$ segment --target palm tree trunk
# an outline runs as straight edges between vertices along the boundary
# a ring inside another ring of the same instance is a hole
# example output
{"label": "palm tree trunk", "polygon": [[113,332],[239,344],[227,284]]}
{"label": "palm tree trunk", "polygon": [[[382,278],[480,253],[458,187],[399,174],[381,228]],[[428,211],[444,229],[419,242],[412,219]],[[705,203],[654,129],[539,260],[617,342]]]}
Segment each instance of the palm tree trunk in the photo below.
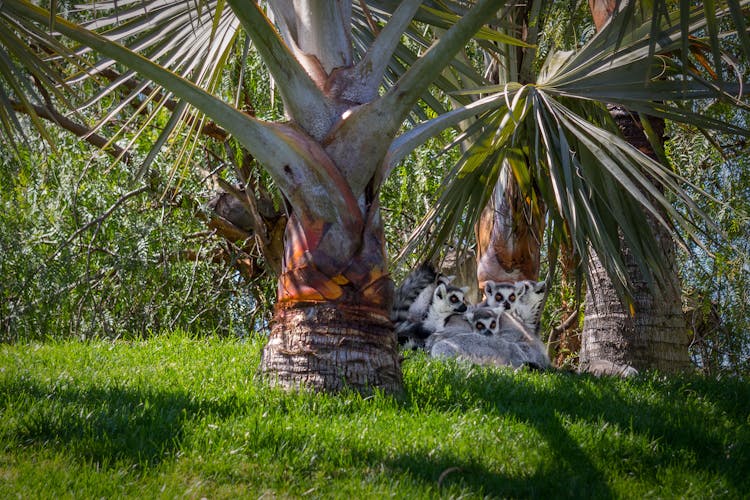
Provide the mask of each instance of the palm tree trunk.
{"label": "palm tree trunk", "polygon": [[480,290],[484,288],[484,284],[487,280],[498,281],[515,281],[528,279],[537,280],[540,270],[541,241],[544,229],[544,218],[538,215],[544,210],[534,210],[522,195],[510,169],[506,169],[505,176],[495,187],[491,199],[483,211],[475,229],[477,244],[477,278]]}
{"label": "palm tree trunk", "polygon": [[[666,281],[657,285],[660,291],[656,294],[651,290],[627,248],[621,244],[623,256],[627,264],[633,291],[633,309],[625,305],[619,297],[610,279],[596,255],[592,255],[589,264],[589,286],[586,293],[585,312],[580,359],[580,367],[584,371],[592,367],[597,360],[610,361],[619,365],[630,365],[638,369],[656,369],[667,372],[687,371],[691,366],[688,350],[689,339],[681,303],[679,278],[677,272],[674,243],[665,229],[650,217],[646,217],[655,237],[660,244],[665,262],[669,262],[669,273]],[[656,157],[651,144],[632,115],[622,108],[611,106],[610,110],[627,141],[646,154]],[[617,3],[612,0],[590,0],[589,4],[598,30],[602,27],[614,13]],[[661,136],[664,128],[663,120],[651,120],[655,131]]]}
{"label": "palm tree trunk", "polygon": [[326,228],[304,228],[296,216],[290,217],[285,237],[286,246],[282,274],[279,279],[278,298],[269,340],[263,351],[260,369],[271,385],[290,389],[303,388],[326,391],[336,391],[348,388],[367,393],[376,388],[392,393],[400,391],[402,382],[396,338],[388,313],[393,297],[393,284],[387,273],[383,233],[377,204],[373,204],[363,235],[350,235],[362,242],[351,259],[323,251],[317,244]]}
{"label": "palm tree trunk", "polygon": [[396,353],[396,343],[392,324],[388,317],[368,309],[350,305],[337,305],[326,303],[298,305],[291,308],[277,307],[269,341],[263,352],[261,371],[267,375],[271,384],[285,388],[309,388],[330,392],[349,388],[368,393],[376,387],[392,394],[401,388],[400,368]]}
{"label": "palm tree trunk", "polygon": [[681,305],[680,288],[674,253],[674,244],[669,235],[654,221],[648,222],[657,234],[665,258],[672,265],[668,282],[660,284],[658,294],[650,290],[638,267],[627,248],[621,247],[629,270],[629,276],[633,286],[633,315],[620,299],[607,273],[596,256],[592,256],[589,265],[589,286],[586,293],[585,312],[580,359],[581,370],[585,371],[596,360],[607,360],[619,365],[630,365],[640,370],[655,369],[665,372],[679,372],[689,370],[691,366],[688,350],[689,340],[687,327]]}
{"label": "palm tree trunk", "polygon": [[[522,193],[509,165],[506,161],[490,198],[475,227],[477,267],[477,280],[480,291],[488,279],[497,282],[539,279],[541,246],[545,224],[544,214],[545,208]],[[527,81],[527,68],[531,67],[535,52],[532,48],[509,47],[505,58],[500,65],[492,56],[485,59],[485,72],[494,83],[504,83],[510,81]],[[510,24],[523,26],[523,37],[533,45],[537,40],[531,33],[536,33],[537,18],[530,23],[529,19],[533,11],[538,9],[542,2],[518,3],[506,12]]]}

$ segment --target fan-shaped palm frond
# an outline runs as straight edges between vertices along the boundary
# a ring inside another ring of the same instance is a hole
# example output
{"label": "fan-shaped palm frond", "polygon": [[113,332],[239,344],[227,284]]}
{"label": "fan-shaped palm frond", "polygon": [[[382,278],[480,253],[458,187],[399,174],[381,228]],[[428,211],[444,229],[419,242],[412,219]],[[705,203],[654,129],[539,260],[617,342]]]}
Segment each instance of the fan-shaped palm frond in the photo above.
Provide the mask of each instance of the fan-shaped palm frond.
{"label": "fan-shaped palm frond", "polygon": [[[148,2],[102,2],[78,6],[81,12],[94,18],[85,23],[83,27],[101,32],[113,42],[122,43],[165,68],[188,79],[208,92],[215,93],[224,76],[228,59],[237,42],[239,21],[223,1],[197,2],[153,0]],[[114,93],[124,91],[124,95],[100,120],[94,130],[111,122],[122,114],[123,110],[130,107],[135,108],[111,140],[115,140],[140,117],[140,123],[136,132],[130,139],[128,149],[143,132],[147,131],[160,112],[167,109],[171,116],[137,172],[138,176],[148,168],[160,150],[174,137],[181,137],[179,157],[187,161],[192,155],[184,153],[197,144],[198,137],[207,122],[204,115],[185,103],[174,101],[172,92],[147,80],[140,80],[132,70],[117,71],[115,60],[100,56],[88,71],[73,78],[73,81],[94,77],[108,82],[83,107],[93,106]],[[90,48],[84,47],[78,53],[85,54],[90,52]],[[179,160],[172,168],[176,170],[182,166]]]}
{"label": "fan-shaped palm frond", "polygon": [[[698,228],[714,226],[685,190],[686,182],[677,172],[645,155],[622,139],[604,104],[622,105],[632,111],[719,132],[748,137],[749,129],[714,119],[689,105],[707,99],[722,99],[744,109],[748,104],[741,99],[742,81],[732,84],[699,72],[679,52],[685,50],[684,35],[685,21],[689,30],[688,51],[696,44],[704,48],[708,42],[693,37],[705,31],[709,23],[701,6],[685,16],[678,12],[664,18],[665,28],[654,32],[651,19],[633,29],[623,26],[631,19],[618,17],[578,51],[551,53],[534,83],[490,86],[470,91],[487,95],[476,123],[467,132],[472,144],[452,171],[437,204],[417,230],[404,252],[409,252],[429,235],[444,240],[459,229],[458,241],[466,241],[503,170],[510,169],[530,205],[537,196],[549,209],[549,217],[560,238],[569,239],[575,251],[585,259],[590,247],[600,256],[623,293],[627,288],[627,272],[619,254],[619,242],[622,237],[641,264],[644,275],[658,281],[665,271],[653,237],[643,221],[644,211],[676,235],[678,227],[698,241],[709,236]],[[401,140],[424,133],[418,126]],[[730,15],[731,8],[715,13],[719,19]]]}
{"label": "fan-shaped palm frond", "polygon": [[14,16],[0,9],[0,133],[13,145],[18,135],[25,136],[26,130],[19,119],[18,113],[23,113],[30,118],[31,125],[48,143],[53,144],[40,115],[50,116],[54,106],[59,106],[68,111],[77,109],[74,104],[75,94],[67,84],[66,77],[71,68],[84,67],[85,63],[77,57],[75,53],[59,41],[52,33],[49,25],[40,25],[23,18]]}
{"label": "fan-shaped palm frond", "polygon": [[[145,1],[126,0],[122,2],[96,2],[79,5],[69,16],[85,21],[83,27],[99,32],[110,40],[121,44],[185,78],[211,93],[215,93],[219,84],[227,85],[226,71],[232,52],[240,50],[236,45],[239,40],[244,43],[243,57],[239,58],[239,74],[244,74],[247,50],[258,50],[268,64],[285,51],[269,31],[251,36],[264,24],[256,14],[257,8],[239,2],[233,11],[221,0],[208,1],[156,0]],[[172,92],[151,81],[141,79],[131,70],[121,70],[112,59],[96,54],[96,58],[69,81],[73,83],[96,77],[100,90],[77,109],[84,109],[104,102],[115,94],[119,96],[90,132],[94,132],[128,112],[119,131],[109,140],[113,141],[137,124],[124,153],[166,108],[172,115],[138,172],[143,173],[166,144],[175,143],[171,138],[178,136],[181,149],[194,145],[207,120],[192,107],[175,101]],[[420,5],[416,2],[417,11],[412,22],[409,14],[405,28],[397,32],[397,46],[383,55],[387,68],[374,90],[377,96],[377,86],[391,87],[435,41],[436,33],[430,26],[443,31],[449,29],[466,10],[466,6],[453,2]],[[435,79],[433,90],[423,92],[420,105],[414,107],[413,124],[426,120],[425,108],[437,114],[445,113],[445,96],[453,92],[459,103],[468,104],[472,99],[455,93],[468,85],[479,86],[487,83],[466,58],[455,58],[444,74]],[[373,2],[354,2],[352,13],[352,48],[355,61],[372,56],[371,45],[391,19],[400,2]],[[330,113],[315,109],[316,103],[325,103],[325,99],[294,99],[286,99],[287,110],[302,124]],[[483,27],[475,36],[483,42],[493,42],[492,51],[508,44],[526,46],[521,40],[497,31]],[[291,85],[302,86],[307,94],[317,90],[306,83],[307,79],[291,73],[283,77],[282,94]],[[239,107],[241,77],[234,88],[224,88],[223,92]],[[249,37],[241,37],[239,28],[242,23],[253,28]],[[83,57],[92,51],[84,46],[74,55]],[[288,62],[278,64],[280,71],[297,66]],[[294,110],[295,102],[307,102],[300,110]],[[326,129],[331,125],[327,123],[317,128]],[[191,156],[183,153],[182,158],[187,159]]]}

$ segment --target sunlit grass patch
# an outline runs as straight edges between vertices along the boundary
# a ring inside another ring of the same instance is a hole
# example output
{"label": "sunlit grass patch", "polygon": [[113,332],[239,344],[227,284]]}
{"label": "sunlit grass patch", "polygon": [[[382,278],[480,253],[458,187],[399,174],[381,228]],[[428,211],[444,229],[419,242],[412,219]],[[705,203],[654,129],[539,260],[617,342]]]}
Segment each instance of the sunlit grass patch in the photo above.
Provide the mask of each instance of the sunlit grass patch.
{"label": "sunlit grass patch", "polygon": [[542,373],[485,368],[432,360],[409,353],[403,363],[405,390],[400,396],[383,395],[286,393],[266,387],[256,374],[262,340],[193,339],[178,333],[138,342],[68,342],[0,347],[0,496],[85,497],[256,497],[264,494],[324,497],[423,497],[428,496],[509,497],[741,497],[750,487],[746,471],[750,469],[750,387],[744,381],[648,375],[624,381],[552,372]]}

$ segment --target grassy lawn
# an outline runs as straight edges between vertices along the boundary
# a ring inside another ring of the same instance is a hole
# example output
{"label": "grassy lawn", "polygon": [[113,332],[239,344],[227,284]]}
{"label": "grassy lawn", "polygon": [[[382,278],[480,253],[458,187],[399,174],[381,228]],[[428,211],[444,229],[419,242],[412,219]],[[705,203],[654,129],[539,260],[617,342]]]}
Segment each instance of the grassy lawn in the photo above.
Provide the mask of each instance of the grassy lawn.
{"label": "grassy lawn", "polygon": [[196,340],[175,333],[142,342],[74,342],[0,346],[0,498],[86,498],[117,497],[162,498],[312,497],[316,498],[531,497],[554,498],[747,498],[750,493],[750,383],[733,379],[711,380],[695,377],[668,378],[650,374],[626,381],[558,373],[534,373],[472,368],[411,355],[403,363],[406,391],[402,397],[284,393],[266,388],[255,377],[261,343],[211,339]]}

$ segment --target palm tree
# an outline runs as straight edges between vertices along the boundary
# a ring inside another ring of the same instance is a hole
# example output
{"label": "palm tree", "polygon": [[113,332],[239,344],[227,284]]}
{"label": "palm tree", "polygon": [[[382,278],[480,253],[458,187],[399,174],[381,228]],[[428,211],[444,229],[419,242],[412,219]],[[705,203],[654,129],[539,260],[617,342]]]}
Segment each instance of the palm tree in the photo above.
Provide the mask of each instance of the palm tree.
{"label": "palm tree", "polygon": [[[504,16],[515,6],[484,0],[468,4],[403,1],[336,2],[279,0],[269,2],[273,22],[257,3],[245,0],[194,4],[174,1],[104,3],[104,9],[125,9],[81,26],[52,15],[24,0],[5,0],[0,13],[12,32],[48,37],[50,23],[59,34],[104,57],[85,70],[99,73],[117,61],[181,101],[173,116],[184,116],[186,102],[225,129],[256,158],[282,193],[288,214],[274,323],[260,368],[272,383],[285,387],[307,386],[329,391],[343,388],[398,390],[402,380],[393,332],[387,314],[392,297],[378,193],[395,164],[429,137],[475,117],[458,141],[471,140],[436,209],[424,227],[437,223],[444,238],[455,227],[471,228],[505,164],[509,166],[523,200],[540,200],[549,210],[550,227],[557,239],[566,240],[583,256],[593,247],[620,288],[625,289],[622,260],[612,251],[622,235],[645,270],[660,269],[653,257],[654,240],[640,225],[637,213],[644,209],[670,229],[695,226],[654,189],[648,173],[699,216],[699,212],[679,184],[679,177],[636,151],[610,131],[614,127],[600,102],[622,102],[632,109],[682,121],[699,120],[702,126],[747,135],[745,130],[701,116],[670,103],[717,96],[732,97],[724,83],[698,79],[681,70],[680,60],[665,62],[659,55],[682,48],[680,25],[691,32],[715,26],[716,15],[736,14],[741,2],[731,2],[728,10],[692,12],[678,19],[660,16],[630,32],[613,22],[577,52],[552,52],[536,78],[490,86],[457,54],[471,41],[500,55],[525,44],[513,36],[487,28],[485,24],[506,26]],[[214,95],[221,62],[230,44],[243,38],[243,32],[270,72],[282,98],[287,120],[273,123],[250,116]],[[447,110],[430,90],[457,91],[463,88],[483,96],[475,100],[455,91],[456,108]],[[16,82],[18,71],[3,71],[4,80]],[[664,73],[680,81],[653,80]],[[2,42],[7,54],[19,45]]]}
{"label": "palm tree", "polygon": [[[613,363],[615,373],[628,365],[640,369],[658,369],[664,372],[678,372],[688,370],[691,366],[688,350],[689,342],[687,324],[683,313],[674,243],[669,234],[654,218],[644,214],[644,219],[651,229],[658,244],[661,259],[669,265],[662,281],[651,287],[625,245],[619,250],[628,268],[628,278],[632,295],[632,303],[628,304],[618,294],[600,260],[595,254],[590,256],[587,275],[590,285],[586,291],[584,324],[581,336],[580,366],[582,370],[595,370],[598,359]],[[652,145],[638,118],[620,106],[612,106],[609,111],[627,142],[655,160],[660,162],[654,147],[662,148],[664,120],[646,117],[658,144]],[[588,0],[597,30],[602,29],[617,11],[617,3],[613,0]]]}
{"label": "palm tree", "polygon": [[[587,311],[581,360],[584,367],[599,359],[668,371],[679,371],[689,367],[686,331],[681,306],[674,248],[666,210],[659,208],[657,202],[653,208],[632,213],[633,221],[651,221],[649,225],[639,229],[622,218],[617,230],[642,231],[638,246],[650,238],[650,243],[638,249],[642,257],[660,264],[655,276],[644,271],[642,258],[636,257],[627,244],[607,245],[605,257],[620,260],[603,266],[599,254],[601,248],[585,249],[574,242],[572,260],[588,266]],[[560,203],[543,191],[534,172],[535,166],[524,127],[516,124],[511,141],[495,143],[479,170],[474,159],[465,157],[464,167],[457,167],[457,176],[466,175],[473,179],[481,175],[491,178],[493,170],[497,172],[494,188],[476,226],[478,257],[477,277],[480,283],[488,279],[499,281],[537,278],[540,271],[539,258],[545,223],[545,202],[559,209]],[[654,162],[658,161],[650,141],[657,141],[656,147],[660,149],[665,109],[653,108],[658,119],[651,118],[646,124],[646,134],[640,123],[624,127],[630,115],[626,113],[615,114],[611,123],[603,116],[603,128],[622,133],[621,137]],[[597,28],[601,29],[619,8],[625,10],[608,30],[618,36],[645,30],[649,23],[636,24],[644,15],[630,3],[589,1],[589,6]],[[507,52],[496,68],[495,81],[502,86],[510,82],[537,83],[540,75],[531,75],[536,54],[530,50],[518,48]],[[508,12],[512,26],[524,26],[525,41],[535,45],[539,39],[539,29],[554,13],[555,6],[531,2]],[[603,104],[633,102],[630,95],[639,85],[631,79],[619,82],[614,79],[600,82],[608,96],[590,96]],[[682,34],[679,49],[684,54],[695,54],[699,63],[714,75],[719,71],[709,67],[705,54],[713,47],[715,64],[721,60],[720,52],[714,44]],[[564,215],[558,219],[558,236],[553,238],[550,255],[552,259],[560,251],[567,252],[571,218]],[[464,188],[460,183],[448,190],[434,216],[458,208],[454,202]],[[572,137],[561,140],[576,156],[589,147],[585,144],[574,144],[580,137]],[[683,74],[697,71],[684,59],[672,62],[681,66]],[[622,146],[622,139],[613,137],[600,143]],[[661,197],[661,181],[647,174]],[[576,167],[577,171],[562,181],[574,180],[582,170]],[[665,50],[660,53],[673,59],[676,53]],[[597,232],[609,224],[594,223]],[[699,118],[690,120],[711,128]],[[685,117],[671,115],[671,119],[683,121]],[[498,128],[489,130],[502,138]],[[716,26],[705,26],[706,31],[716,30]],[[477,133],[482,142],[489,136]],[[672,26],[678,26],[673,12]],[[642,110],[644,103],[632,103]]]}
{"label": "palm tree", "polygon": [[[687,369],[689,365],[686,326],[683,318],[673,243],[666,229],[644,213],[662,248],[660,258],[670,266],[664,282],[657,284],[658,290],[644,278],[630,252],[620,252],[627,269],[630,297],[637,319],[630,311],[630,306],[618,292],[596,253],[590,254],[587,275],[586,311],[581,356],[582,367],[589,366],[594,360],[605,359],[621,365],[631,364],[643,368],[657,368],[668,371]],[[481,287],[485,280],[508,281],[538,278],[540,271],[540,256],[544,230],[545,212],[537,190],[531,189],[536,198],[521,193],[510,164],[506,162],[489,201],[476,226],[477,252],[477,277]],[[529,73],[537,54],[532,50],[518,48],[514,53],[508,51],[502,61],[492,61],[495,83],[518,81],[529,83],[534,79]],[[554,6],[530,3],[519,6],[509,13],[512,26],[527,26],[525,42],[538,44],[539,29],[554,13]],[[621,107],[616,107],[613,117],[624,138],[632,145],[655,160],[659,161],[641,126]],[[589,0],[589,8],[597,29],[601,29],[617,11],[619,2]],[[664,130],[663,119],[651,119],[653,130]],[[516,154],[516,160],[530,162],[521,154]]]}

